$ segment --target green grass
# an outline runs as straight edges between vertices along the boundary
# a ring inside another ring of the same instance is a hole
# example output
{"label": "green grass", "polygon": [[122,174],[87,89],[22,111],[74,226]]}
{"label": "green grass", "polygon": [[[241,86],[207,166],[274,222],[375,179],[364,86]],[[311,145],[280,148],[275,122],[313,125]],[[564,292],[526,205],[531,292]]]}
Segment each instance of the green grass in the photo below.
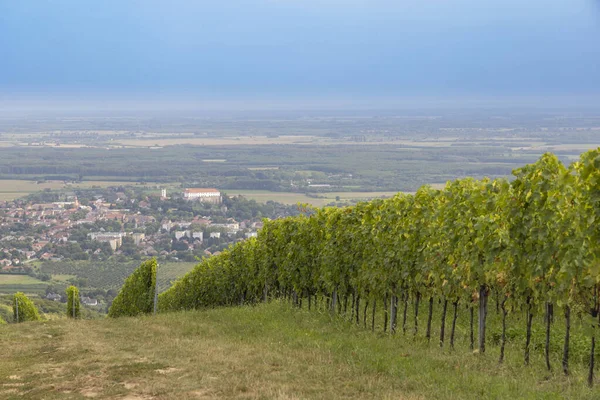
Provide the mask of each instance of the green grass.
{"label": "green grass", "polygon": [[249,399],[331,399],[335,398],[366,399],[553,399],[557,398],[588,399],[599,398],[600,388],[589,389],[584,385],[584,366],[574,365],[572,378],[565,378],[559,372],[547,373],[536,357],[531,367],[524,367],[518,357],[510,356],[503,366],[498,365],[494,354],[472,354],[460,340],[454,352],[428,343],[422,338],[383,335],[359,328],[341,319],[333,319],[326,313],[293,309],[288,305],[276,302],[268,305],[164,314],[152,317],[80,321],[65,320],[0,326],[0,347],[4,351],[0,366],[0,398],[57,399],[101,398],[160,399],[232,398]]}
{"label": "green grass", "polygon": [[22,292],[26,294],[35,294],[39,295],[44,294],[48,285],[47,283],[43,283],[39,284],[25,284],[27,285],[19,284],[8,284],[0,285],[0,294],[11,294],[19,292]]}
{"label": "green grass", "polygon": [[225,191],[229,196],[238,195],[242,195],[247,198],[255,200],[258,202],[266,202],[270,200],[285,204],[307,203],[316,206],[322,206],[336,201],[336,197],[339,196],[342,202],[354,200],[366,200],[379,197],[391,197],[398,192],[341,192],[317,193],[318,198],[308,196],[302,193],[282,192],[273,192],[265,190],[238,190],[230,189]]}
{"label": "green grass", "polygon": [[51,279],[57,282],[67,283],[68,281],[69,280],[77,277],[77,275],[67,274],[53,274]]}
{"label": "green grass", "polygon": [[12,294],[18,292],[23,292],[27,294],[39,294],[44,293],[48,284],[42,281],[27,275],[16,275],[0,274],[0,294]]}
{"label": "green grass", "polygon": [[47,181],[39,184],[35,181],[29,180],[12,180],[0,179],[0,200],[13,200],[27,195],[33,193],[40,192],[46,189],[55,190],[66,190],[83,189],[95,187],[103,187],[123,185],[125,182],[115,181],[86,181],[73,184],[66,184],[62,181]]}
{"label": "green grass", "polygon": [[285,204],[291,205],[299,203],[308,203],[317,206],[321,206],[330,202],[330,200],[312,198],[302,193],[274,192],[263,190],[241,190],[229,189],[224,191],[230,196],[241,195],[251,200],[264,203],[268,201],[273,201]]}
{"label": "green grass", "polygon": [[28,275],[18,275],[0,274],[0,286],[5,285],[16,285],[14,284],[22,285],[35,284],[39,284],[43,283],[42,281],[32,277]]}

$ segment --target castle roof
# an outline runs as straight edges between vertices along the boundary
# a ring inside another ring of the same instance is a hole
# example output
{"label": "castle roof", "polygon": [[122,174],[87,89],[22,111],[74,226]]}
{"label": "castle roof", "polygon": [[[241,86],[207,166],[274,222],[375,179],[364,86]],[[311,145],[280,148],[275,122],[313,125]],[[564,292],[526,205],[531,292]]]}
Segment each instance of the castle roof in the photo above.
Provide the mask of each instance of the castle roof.
{"label": "castle roof", "polygon": [[186,190],[185,188],[185,193],[219,193],[219,190],[212,188],[187,188]]}

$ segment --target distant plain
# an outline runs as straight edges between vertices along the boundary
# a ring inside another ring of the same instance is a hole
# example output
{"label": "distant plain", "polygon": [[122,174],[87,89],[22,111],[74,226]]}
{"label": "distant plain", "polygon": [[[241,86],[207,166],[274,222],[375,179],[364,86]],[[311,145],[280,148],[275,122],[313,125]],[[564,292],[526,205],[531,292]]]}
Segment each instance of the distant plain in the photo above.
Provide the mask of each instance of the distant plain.
{"label": "distant plain", "polygon": [[215,187],[230,193],[241,193],[260,201],[275,200],[287,203],[306,202],[316,205],[328,204],[338,196],[343,200],[363,199],[400,192],[415,192],[422,184],[438,184],[461,177],[509,177],[513,169],[534,161],[545,152],[553,151],[565,164],[576,160],[582,152],[600,146],[600,116],[594,112],[554,109],[545,110],[491,109],[487,110],[456,110],[344,112],[326,114],[291,112],[287,115],[201,118],[163,115],[154,117],[141,117],[9,118],[0,120],[0,179],[14,179],[24,181],[59,181],[43,185],[27,184],[23,187],[0,181],[0,199],[12,199],[36,190],[61,189],[61,181],[83,181],[82,188],[88,185],[109,185],[113,182],[154,182],[175,190],[185,187]]}

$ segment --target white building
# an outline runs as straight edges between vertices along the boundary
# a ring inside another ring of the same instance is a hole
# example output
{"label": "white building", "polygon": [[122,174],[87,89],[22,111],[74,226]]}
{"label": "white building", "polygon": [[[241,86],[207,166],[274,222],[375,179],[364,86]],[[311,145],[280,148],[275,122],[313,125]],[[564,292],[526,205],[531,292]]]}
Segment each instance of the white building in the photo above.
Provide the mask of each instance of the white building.
{"label": "white building", "polygon": [[221,194],[219,190],[210,188],[189,188],[184,191],[183,195],[184,199],[189,200],[194,200],[211,203],[218,204],[222,202]]}
{"label": "white building", "polygon": [[199,241],[203,241],[203,232],[193,232],[192,234],[192,238],[195,239],[199,239]]}
{"label": "white building", "polygon": [[135,244],[136,246],[140,246],[141,242],[145,239],[145,234],[143,233],[134,233],[132,236]]}
{"label": "white building", "polygon": [[240,228],[239,223],[235,222],[231,223],[213,224],[212,223],[211,227],[216,228],[223,229],[227,231],[229,233],[235,233],[240,230]]}
{"label": "white building", "polygon": [[103,232],[96,232],[94,233],[89,233],[88,236],[91,240],[95,240],[101,242],[106,242],[110,244],[111,248],[115,251],[122,245],[122,239],[125,235],[125,233],[117,232],[119,233]]}

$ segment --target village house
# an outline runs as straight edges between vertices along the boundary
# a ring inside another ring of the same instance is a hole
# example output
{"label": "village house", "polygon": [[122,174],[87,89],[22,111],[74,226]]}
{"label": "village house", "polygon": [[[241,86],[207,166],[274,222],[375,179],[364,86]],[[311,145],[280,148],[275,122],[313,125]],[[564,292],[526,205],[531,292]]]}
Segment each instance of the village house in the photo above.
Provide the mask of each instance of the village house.
{"label": "village house", "polygon": [[51,292],[46,295],[46,299],[58,302],[59,301],[61,301],[61,295],[54,293]]}
{"label": "village house", "polygon": [[211,224],[211,223],[210,219],[203,217],[195,217],[192,222],[196,224],[203,225],[207,226]]}
{"label": "village house", "polygon": [[122,245],[122,239],[125,235],[125,233],[119,232],[114,233],[112,232],[96,232],[94,233],[89,233],[88,236],[91,240],[95,240],[101,242],[108,242],[114,252]]}
{"label": "village house", "polygon": [[132,237],[136,246],[140,246],[140,245],[145,238],[145,234],[143,233],[134,233],[133,232]]}
{"label": "village house", "polygon": [[191,238],[195,240],[203,241],[203,232],[192,232],[192,236]]}
{"label": "village house", "polygon": [[147,225],[147,224],[156,222],[156,220],[153,216],[149,216],[138,214],[136,215],[131,215],[126,217],[125,221],[130,223],[134,223],[135,227],[139,227]]}
{"label": "village house", "polygon": [[240,227],[239,223],[235,222],[230,222],[232,223],[218,224],[212,224],[211,226],[215,228],[220,228],[225,230],[229,233],[235,233],[239,231]]}
{"label": "village house", "polygon": [[80,299],[82,304],[83,304],[87,306],[96,306],[98,305],[98,301],[97,299],[93,299],[89,297],[84,297],[83,295]]}

